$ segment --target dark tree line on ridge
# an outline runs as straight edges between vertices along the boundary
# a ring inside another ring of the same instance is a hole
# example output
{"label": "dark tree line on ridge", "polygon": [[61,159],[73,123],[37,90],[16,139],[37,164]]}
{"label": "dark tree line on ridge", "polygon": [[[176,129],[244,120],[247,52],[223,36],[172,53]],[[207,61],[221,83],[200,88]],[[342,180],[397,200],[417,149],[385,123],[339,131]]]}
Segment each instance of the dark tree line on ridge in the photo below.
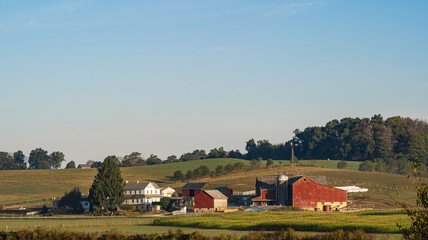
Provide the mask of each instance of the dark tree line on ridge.
{"label": "dark tree line on ridge", "polygon": [[[296,129],[292,139],[283,143],[273,144],[266,140],[255,141],[254,139],[247,140],[245,148],[246,153],[242,153],[238,150],[226,151],[223,147],[211,149],[208,153],[204,150],[198,148],[192,152],[184,153],[178,158],[174,155],[168,156],[166,160],[162,160],[156,155],[152,154],[145,160],[140,152],[134,152],[122,158],[116,157],[117,164],[122,167],[163,164],[213,158],[234,158],[252,160],[260,158],[264,159],[283,160],[291,160],[291,152],[293,147],[295,157],[299,159],[337,159],[355,161],[366,161],[361,170],[386,172],[406,174],[410,167],[409,163],[419,157],[425,167],[428,163],[428,122],[395,116],[384,120],[381,115],[375,115],[370,118],[344,118],[340,120],[331,120],[323,126],[306,127],[303,131]],[[29,160],[29,169],[50,168],[58,168],[65,157],[61,152],[55,152],[50,155],[43,149],[38,148],[31,152]],[[25,158],[21,150],[12,155],[4,152],[0,152],[0,169],[26,169]],[[90,160],[92,167],[97,168],[102,164],[100,162]],[[72,161],[67,164],[67,168],[74,168],[76,164]]]}
{"label": "dark tree line on ridge", "polygon": [[[28,169],[57,169],[61,167],[61,163],[65,161],[65,157],[64,153],[57,151],[53,152],[50,154],[46,151],[41,148],[36,148],[30,152],[28,160]],[[16,170],[27,169],[27,165],[26,158],[23,152],[20,150],[12,154],[5,152],[0,152],[0,170]]]}

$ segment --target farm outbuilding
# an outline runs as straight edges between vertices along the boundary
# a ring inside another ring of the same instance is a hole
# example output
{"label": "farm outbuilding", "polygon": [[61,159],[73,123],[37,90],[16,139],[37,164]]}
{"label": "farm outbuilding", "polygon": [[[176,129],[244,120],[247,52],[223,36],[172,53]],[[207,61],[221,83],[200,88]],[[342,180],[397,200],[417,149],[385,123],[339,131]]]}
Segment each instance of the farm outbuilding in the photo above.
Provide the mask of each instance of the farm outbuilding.
{"label": "farm outbuilding", "polygon": [[198,194],[198,195],[194,197],[194,211],[197,212],[212,212],[225,211],[227,208],[227,203],[228,197],[217,190],[203,190],[203,191]]}
{"label": "farm outbuilding", "polygon": [[192,183],[186,183],[182,188],[182,195],[184,202],[185,205],[193,205],[193,198],[203,191],[202,190],[205,186],[209,186],[210,184],[207,182],[196,182]]}
{"label": "farm outbuilding", "polygon": [[[304,209],[319,210],[338,210],[347,206],[347,192],[343,190],[331,187],[321,184],[306,176],[301,176],[289,178],[282,174],[277,176],[257,177],[256,188],[256,193],[258,196],[252,199],[253,206],[280,205],[287,205]],[[323,183],[326,182],[323,178],[319,178]]]}
{"label": "farm outbuilding", "polygon": [[223,195],[225,195],[229,198],[231,198],[233,194],[233,191],[230,185],[211,185],[207,182],[197,182],[193,183],[189,183],[185,184],[182,188],[182,196],[184,200],[185,205],[192,205],[194,204],[194,200],[193,198],[199,194],[204,190],[216,190],[220,191]]}

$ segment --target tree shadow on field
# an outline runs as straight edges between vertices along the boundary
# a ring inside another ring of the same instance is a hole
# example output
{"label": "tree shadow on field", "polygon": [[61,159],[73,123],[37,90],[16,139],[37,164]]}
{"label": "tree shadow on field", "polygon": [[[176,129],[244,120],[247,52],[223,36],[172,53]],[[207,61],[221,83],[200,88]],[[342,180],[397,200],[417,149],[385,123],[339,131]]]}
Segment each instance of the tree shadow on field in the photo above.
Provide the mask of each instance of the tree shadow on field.
{"label": "tree shadow on field", "polygon": [[362,212],[357,215],[369,216],[372,215],[374,216],[378,215],[378,216],[395,215],[407,215],[405,211],[401,211],[398,210],[396,211],[377,212]]}
{"label": "tree shadow on field", "polygon": [[164,183],[166,182],[158,179],[155,180],[153,179],[147,179],[147,181],[156,183],[159,184]]}

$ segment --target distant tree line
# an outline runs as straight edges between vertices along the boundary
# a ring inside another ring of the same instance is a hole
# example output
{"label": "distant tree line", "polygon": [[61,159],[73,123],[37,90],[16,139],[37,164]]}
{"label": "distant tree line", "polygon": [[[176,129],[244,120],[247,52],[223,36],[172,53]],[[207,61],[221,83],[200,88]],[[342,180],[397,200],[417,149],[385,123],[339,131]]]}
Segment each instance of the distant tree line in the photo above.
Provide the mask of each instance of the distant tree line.
{"label": "distant tree line", "polygon": [[[28,169],[57,169],[61,167],[61,163],[65,161],[65,157],[64,153],[57,151],[53,152],[50,154],[45,150],[41,148],[36,148],[30,152],[28,160]],[[0,152],[0,170],[18,170],[27,169],[27,164],[26,157],[23,152],[20,150],[12,154],[5,152]]]}
{"label": "distant tree line", "polygon": [[[428,165],[428,122],[395,116],[384,120],[381,115],[375,115],[370,118],[344,118],[340,120],[335,119],[328,122],[323,126],[306,127],[302,132],[298,128],[294,132],[294,136],[291,140],[274,145],[267,140],[257,140],[251,139],[247,141],[245,147],[246,153],[242,153],[238,150],[227,151],[222,147],[211,149],[208,153],[204,150],[198,148],[192,152],[183,153],[179,158],[175,155],[168,156],[166,160],[162,160],[156,155],[152,154],[145,160],[140,152],[134,152],[124,157],[115,157],[116,165],[123,167],[163,164],[203,159],[224,158],[234,158],[252,160],[262,159],[283,160],[290,160],[292,151],[294,151],[295,159],[335,159],[355,161],[366,161],[361,169],[365,171],[375,171],[405,174],[410,170],[410,163],[417,158],[421,160],[424,166]],[[30,169],[58,168],[65,157],[61,152],[55,152],[49,155],[42,149],[38,148],[32,151],[28,160]],[[9,154],[5,152],[0,152],[0,169],[6,170],[11,169],[26,169],[25,157],[21,150],[13,154]],[[92,168],[100,168],[101,162],[89,160]],[[69,162],[66,167],[71,168],[75,167],[75,162]]]}
{"label": "distant tree line", "polygon": [[[237,162],[233,164],[227,164],[226,166],[220,165],[217,166],[215,170],[210,170],[208,166],[204,165],[200,166],[199,167],[192,170],[188,170],[185,174],[180,170],[175,171],[172,177],[171,178],[172,181],[181,181],[194,180],[200,178],[209,177],[213,177],[227,174],[235,171],[239,171],[244,169],[245,164],[241,162]],[[254,168],[250,168],[250,170],[252,169]]]}

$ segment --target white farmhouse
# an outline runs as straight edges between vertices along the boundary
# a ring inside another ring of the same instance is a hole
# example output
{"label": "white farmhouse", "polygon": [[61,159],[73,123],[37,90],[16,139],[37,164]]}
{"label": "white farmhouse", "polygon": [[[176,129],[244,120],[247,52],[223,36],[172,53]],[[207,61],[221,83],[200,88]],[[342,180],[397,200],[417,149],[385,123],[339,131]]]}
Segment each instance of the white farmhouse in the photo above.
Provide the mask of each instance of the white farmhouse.
{"label": "white farmhouse", "polygon": [[128,204],[133,206],[137,210],[147,210],[148,205],[149,207],[153,203],[160,202],[160,199],[162,196],[160,192],[160,187],[156,184],[152,182],[129,182],[127,181],[124,189],[125,191],[125,200],[124,204]]}

